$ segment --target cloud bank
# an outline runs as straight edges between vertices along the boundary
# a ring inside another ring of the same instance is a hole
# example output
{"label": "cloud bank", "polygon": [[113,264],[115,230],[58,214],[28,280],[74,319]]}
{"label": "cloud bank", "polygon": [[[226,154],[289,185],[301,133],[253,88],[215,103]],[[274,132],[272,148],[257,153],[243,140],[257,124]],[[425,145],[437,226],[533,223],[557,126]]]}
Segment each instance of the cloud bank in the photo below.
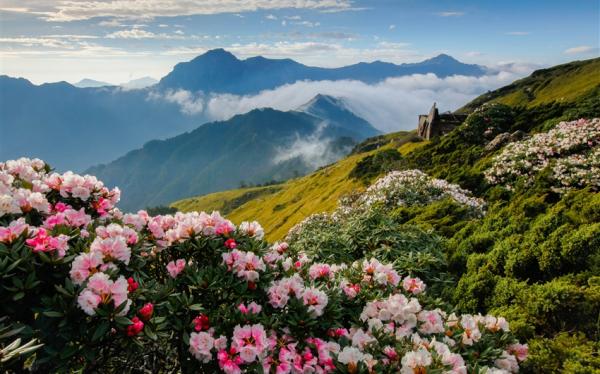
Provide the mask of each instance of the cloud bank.
{"label": "cloud bank", "polygon": [[520,64],[505,64],[499,66],[489,74],[481,77],[455,76],[440,78],[433,74],[418,74],[387,79],[377,84],[369,84],[354,80],[331,81],[300,81],[270,90],[266,90],[254,95],[215,94],[193,93],[182,90],[163,93],[154,92],[150,94],[152,99],[160,99],[179,104],[183,113],[190,115],[201,115],[208,120],[225,120],[237,114],[245,113],[253,109],[267,107],[284,111],[297,109],[318,94],[325,94],[344,99],[350,110],[367,120],[378,129],[384,132],[403,130],[410,130],[416,128],[418,114],[427,113],[432,104],[436,102],[441,111],[455,110],[486,91],[496,89],[531,73],[533,67]]}

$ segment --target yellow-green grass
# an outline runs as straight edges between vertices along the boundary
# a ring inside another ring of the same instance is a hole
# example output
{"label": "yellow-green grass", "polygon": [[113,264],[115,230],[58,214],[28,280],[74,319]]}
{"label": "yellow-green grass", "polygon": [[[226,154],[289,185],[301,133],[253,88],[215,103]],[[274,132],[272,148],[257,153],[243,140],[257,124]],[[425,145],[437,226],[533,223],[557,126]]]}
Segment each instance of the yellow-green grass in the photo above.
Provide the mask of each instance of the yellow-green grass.
{"label": "yellow-green grass", "polygon": [[[221,210],[226,206],[231,206],[231,201],[240,198],[250,191],[258,191],[263,192],[239,206],[225,215],[236,224],[245,221],[258,220],[264,228],[267,239],[271,241],[280,240],[284,238],[289,229],[313,213],[330,212],[335,209],[339,198],[346,194],[366,188],[362,182],[348,177],[349,173],[359,161],[366,157],[384,149],[397,147],[395,142],[391,142],[373,151],[351,155],[331,165],[322,168],[306,176],[294,179],[273,187],[278,187],[278,191],[261,190],[269,187],[259,187],[233,190],[214,193],[203,196],[190,198],[173,203],[172,206],[182,211],[203,211]],[[417,148],[426,145],[425,141],[404,143],[397,149],[405,155]]]}
{"label": "yellow-green grass", "polygon": [[227,213],[229,207],[238,208],[229,203],[238,200],[243,200],[245,196],[251,194],[255,196],[261,196],[275,193],[280,189],[280,185],[272,185],[274,186],[253,187],[230,190],[194,197],[188,198],[174,202],[170,205],[184,212],[191,211],[204,211],[208,212],[217,211]]}
{"label": "yellow-green grass", "polygon": [[493,100],[497,102],[513,106],[524,105],[531,107],[554,102],[571,102],[576,100],[584,94],[592,90],[600,84],[600,59],[595,59],[586,64],[554,76],[549,77],[545,80],[541,81],[529,88],[533,98],[531,101],[528,97],[528,93],[523,88]]}

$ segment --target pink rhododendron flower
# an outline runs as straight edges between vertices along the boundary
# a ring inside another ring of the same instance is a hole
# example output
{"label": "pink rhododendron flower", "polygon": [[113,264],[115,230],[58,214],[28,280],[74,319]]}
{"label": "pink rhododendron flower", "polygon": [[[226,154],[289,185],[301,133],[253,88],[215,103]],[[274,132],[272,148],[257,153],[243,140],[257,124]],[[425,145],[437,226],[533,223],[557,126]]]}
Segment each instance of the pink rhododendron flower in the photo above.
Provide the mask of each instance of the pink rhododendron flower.
{"label": "pink rhododendron flower", "polygon": [[303,303],[308,307],[309,312],[316,316],[322,315],[326,306],[328,302],[328,298],[325,293],[313,287],[304,289],[302,296]]}
{"label": "pink rhododendron flower", "polygon": [[127,280],[128,286],[128,292],[131,293],[135,291],[139,286],[139,284],[131,277],[130,276]]}
{"label": "pink rhododendron flower", "polygon": [[96,237],[92,243],[90,249],[91,252],[101,253],[105,262],[109,262],[117,260],[129,265],[129,263],[131,256],[131,250],[128,246],[124,237],[109,237],[104,239],[100,237]]}
{"label": "pink rhododendron flower", "polygon": [[81,308],[86,314],[91,315],[95,315],[95,310],[98,306],[102,300],[101,296],[89,290],[84,290],[78,297],[78,303]]}
{"label": "pink rhododendron flower", "polygon": [[233,249],[235,249],[237,247],[237,243],[236,243],[235,239],[231,238],[229,239],[227,239],[224,244],[226,248]]}
{"label": "pink rhododendron flower", "polygon": [[508,346],[508,352],[515,356],[518,360],[519,361],[521,362],[527,359],[528,353],[528,345],[526,344],[513,344]]}
{"label": "pink rhododendron flower", "polygon": [[191,332],[190,337],[189,343],[190,347],[189,350],[196,359],[205,363],[208,363],[212,359],[212,355],[211,351],[214,347],[215,340],[209,333],[205,332]]}
{"label": "pink rhododendron flower", "polygon": [[406,373],[409,374],[425,372],[427,371],[427,367],[432,364],[432,358],[430,353],[425,349],[421,348],[420,350],[414,351],[409,352],[404,355],[401,361],[402,365],[402,373]]}
{"label": "pink rhododendron flower", "polygon": [[153,314],[154,309],[154,305],[149,302],[145,304],[138,310],[138,314],[143,321],[149,321]]}
{"label": "pink rhododendron flower", "polygon": [[102,254],[98,252],[92,252],[88,253],[82,253],[76,257],[73,261],[71,265],[70,276],[73,282],[78,285],[82,284],[90,275],[97,271],[98,266],[103,264],[102,258]]}
{"label": "pink rhododendron flower", "polygon": [[247,306],[242,303],[238,305],[238,310],[243,314],[250,314],[248,313],[255,314],[259,314],[262,309],[262,307],[254,302],[252,302]]}
{"label": "pink rhododendron flower", "polygon": [[407,291],[412,293],[416,295],[424,291],[425,289],[425,285],[419,278],[405,277],[403,281],[403,288]]}
{"label": "pink rhododendron flower", "polygon": [[33,252],[52,252],[56,251],[58,257],[62,259],[65,255],[68,247],[68,243],[69,237],[62,234],[56,237],[50,236],[47,231],[43,228],[39,228],[36,232],[34,237],[26,240],[27,245],[33,248]]}
{"label": "pink rhododendron flower", "polygon": [[266,267],[262,259],[252,252],[243,252],[235,249],[228,253],[223,253],[222,255],[223,261],[227,266],[229,270],[233,272],[239,277],[244,279],[249,282],[256,282],[259,278],[259,271],[265,271]]}
{"label": "pink rhododendron flower", "polygon": [[229,350],[222,349],[218,352],[217,356],[220,368],[227,374],[241,374],[241,370],[239,366],[243,362],[241,357],[238,354],[238,350],[232,346]]}
{"label": "pink rhododendron flower", "polygon": [[313,264],[309,269],[309,275],[312,280],[321,279],[332,279],[334,275],[332,270],[331,269],[330,265],[326,264]]}
{"label": "pink rhododendron flower", "polygon": [[254,238],[257,240],[262,240],[264,236],[264,231],[262,227],[258,222],[254,221],[252,222],[242,222],[239,227],[239,231],[250,237]]}
{"label": "pink rhododendron flower", "polygon": [[30,226],[26,223],[24,218],[20,218],[16,220],[11,222],[8,227],[0,227],[0,243],[10,243],[17,239],[20,235],[29,231]]}
{"label": "pink rhododendron flower", "polygon": [[208,330],[210,327],[209,317],[208,316],[204,314],[199,314],[193,321],[194,325],[194,329],[197,331]]}
{"label": "pink rhododendron flower", "polygon": [[131,319],[132,323],[133,324],[127,326],[126,334],[131,337],[137,335],[142,331],[144,327],[144,323],[136,316]]}
{"label": "pink rhododendron flower", "polygon": [[268,345],[267,337],[264,328],[261,324],[257,324],[253,325],[242,326],[237,325],[234,329],[232,341],[232,346],[238,351],[243,361],[249,363],[254,361],[258,357],[262,357],[264,352]]}
{"label": "pink rhododendron flower", "polygon": [[[79,306],[89,315],[95,315],[95,310],[99,303],[106,304],[112,301],[114,308],[123,307],[123,309],[117,314],[121,316],[127,314],[132,300],[127,299],[128,291],[128,284],[124,277],[120,276],[116,281],[112,281],[106,273],[99,272],[92,275],[88,280],[87,287],[83,290],[78,299]],[[99,300],[93,308],[89,308],[91,304],[90,300],[94,301]],[[90,295],[91,293],[99,297],[99,299]]]}
{"label": "pink rhododendron flower", "polygon": [[186,263],[185,259],[178,259],[175,261],[170,261],[167,265],[166,267],[169,274],[172,278],[175,278],[185,269]]}

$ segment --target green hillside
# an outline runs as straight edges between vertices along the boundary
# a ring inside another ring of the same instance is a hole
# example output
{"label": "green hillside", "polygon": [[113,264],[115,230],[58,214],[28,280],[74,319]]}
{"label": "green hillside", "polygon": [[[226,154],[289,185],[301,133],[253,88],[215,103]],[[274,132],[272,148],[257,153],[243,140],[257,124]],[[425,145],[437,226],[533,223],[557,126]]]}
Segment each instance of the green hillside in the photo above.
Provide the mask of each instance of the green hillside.
{"label": "green hillside", "polygon": [[518,80],[509,85],[482,95],[463,107],[460,111],[470,112],[484,103],[493,102],[514,106],[522,106],[530,108],[544,104],[573,102],[583,95],[587,94],[600,85],[600,58],[572,62],[536,71],[528,77]]}
{"label": "green hillside", "polygon": [[405,154],[427,143],[419,140],[413,132],[398,132],[369,139],[356,148],[354,153],[336,163],[322,168],[304,177],[298,178],[276,186],[257,187],[224,191],[174,202],[170,205],[182,211],[204,211],[221,210],[236,223],[246,220],[258,220],[265,228],[268,240],[281,240],[289,229],[309,215],[324,211],[330,211],[335,208],[340,197],[365,186],[363,180],[348,178],[351,172],[360,161],[382,150],[395,149]]}

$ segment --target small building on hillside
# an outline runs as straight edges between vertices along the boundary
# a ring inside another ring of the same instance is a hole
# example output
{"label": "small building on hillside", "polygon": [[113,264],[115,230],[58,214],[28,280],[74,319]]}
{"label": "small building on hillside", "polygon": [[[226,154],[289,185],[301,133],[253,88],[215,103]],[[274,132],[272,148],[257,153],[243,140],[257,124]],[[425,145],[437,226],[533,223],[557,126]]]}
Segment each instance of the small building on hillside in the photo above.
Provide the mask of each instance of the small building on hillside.
{"label": "small building on hillside", "polygon": [[436,106],[436,103],[434,103],[428,115],[419,115],[418,129],[418,135],[428,140],[434,137],[445,135],[464,122],[467,116],[463,114],[458,114],[447,112],[440,114]]}

